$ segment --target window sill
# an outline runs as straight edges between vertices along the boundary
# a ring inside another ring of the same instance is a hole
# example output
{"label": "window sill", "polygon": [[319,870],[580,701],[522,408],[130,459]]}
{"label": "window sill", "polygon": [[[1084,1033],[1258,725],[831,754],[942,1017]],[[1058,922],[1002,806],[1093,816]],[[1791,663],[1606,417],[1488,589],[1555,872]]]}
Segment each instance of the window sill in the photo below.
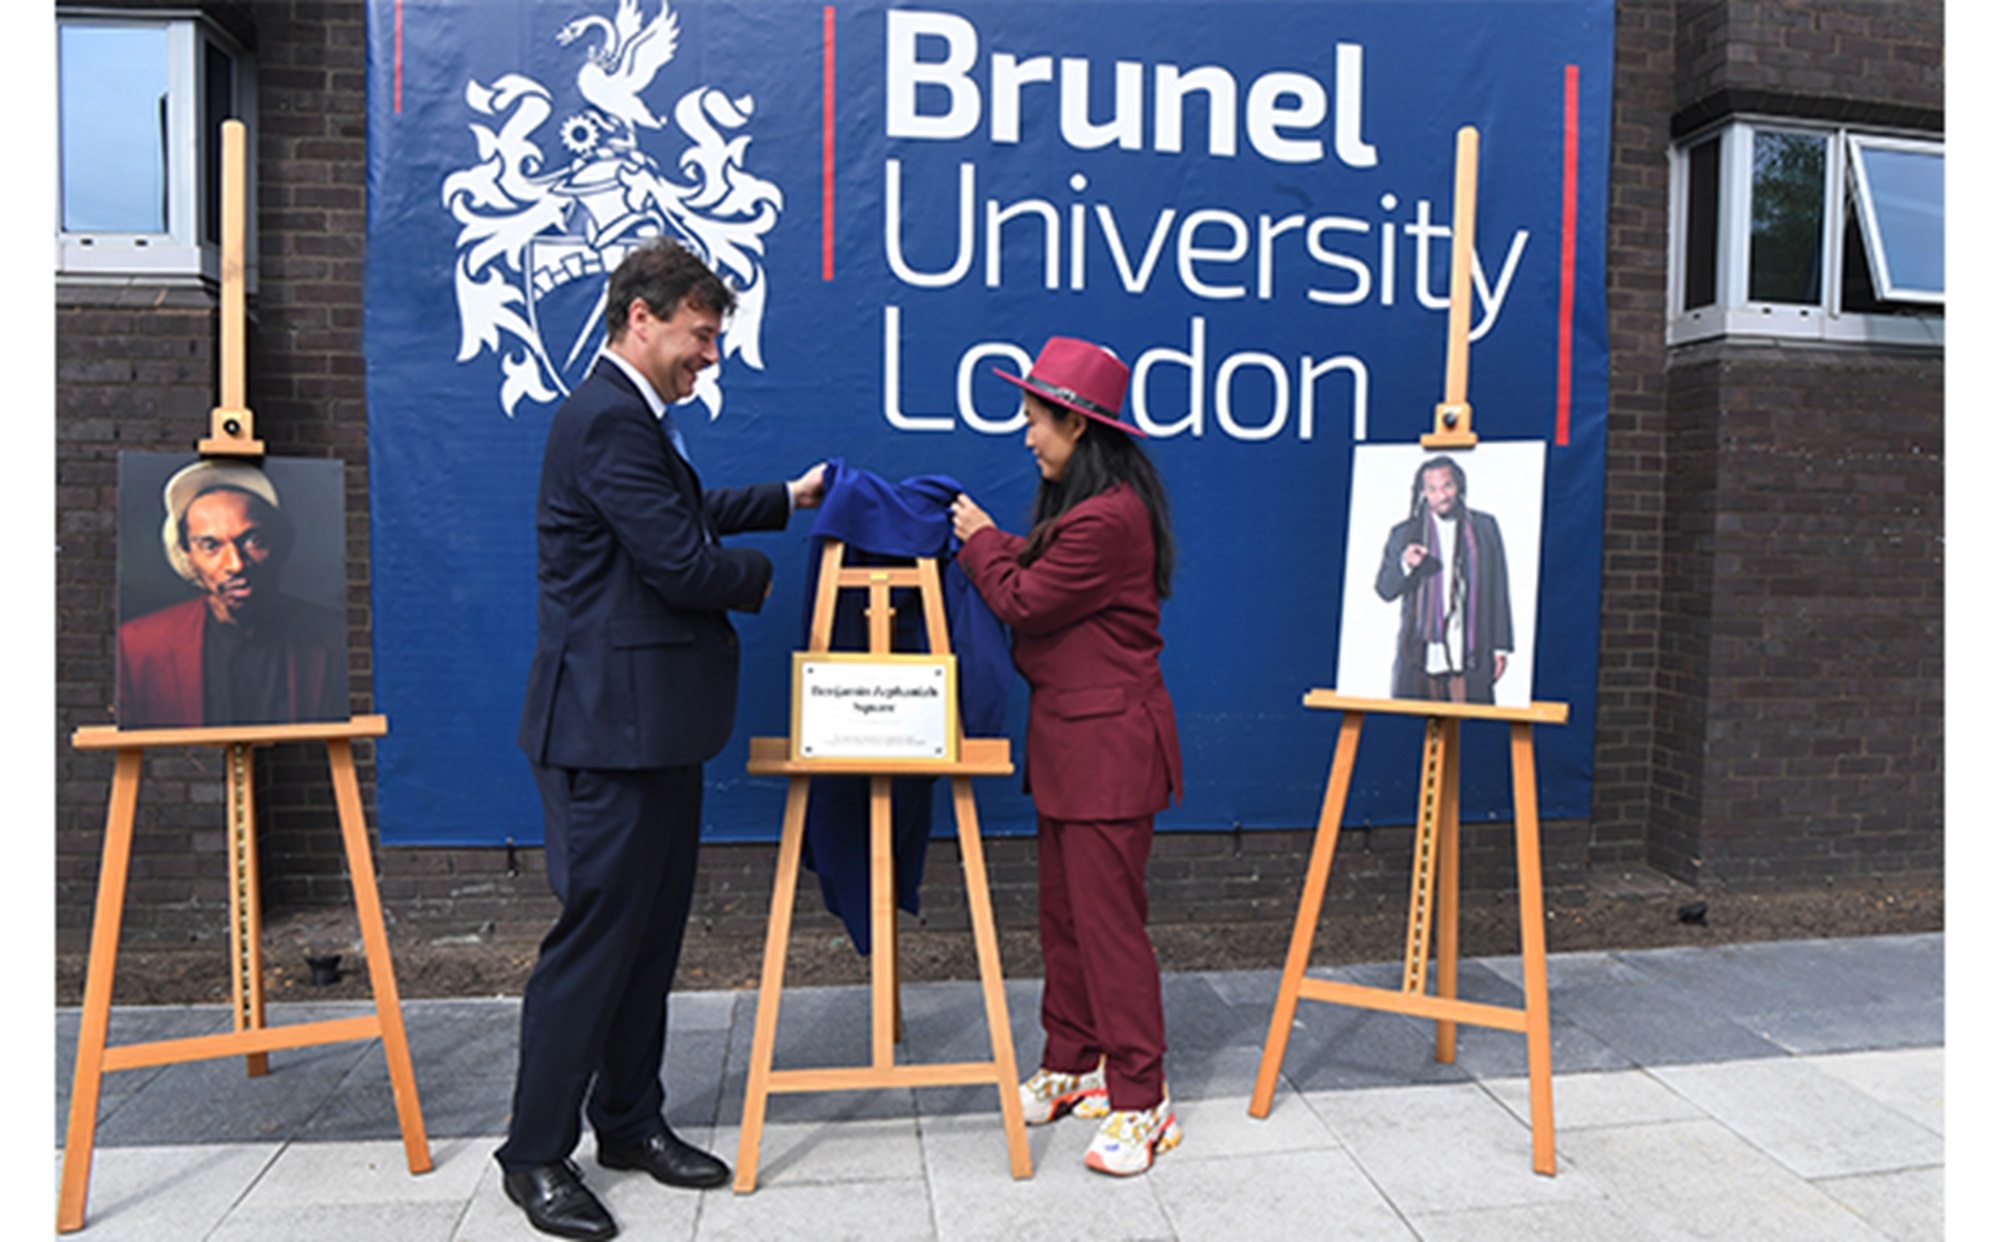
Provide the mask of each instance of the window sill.
{"label": "window sill", "polygon": [[1674,347],[1721,339],[1815,346],[1943,351],[1945,340],[1944,317],[1933,315],[1904,316],[1859,314],[1834,316],[1813,308],[1750,305],[1730,310],[1703,309],[1669,321],[1667,345]]}
{"label": "window sill", "polygon": [[56,278],[56,304],[58,308],[90,306],[175,309],[217,309],[220,303],[220,290],[215,283],[196,276],[164,274],[124,275],[57,273]]}

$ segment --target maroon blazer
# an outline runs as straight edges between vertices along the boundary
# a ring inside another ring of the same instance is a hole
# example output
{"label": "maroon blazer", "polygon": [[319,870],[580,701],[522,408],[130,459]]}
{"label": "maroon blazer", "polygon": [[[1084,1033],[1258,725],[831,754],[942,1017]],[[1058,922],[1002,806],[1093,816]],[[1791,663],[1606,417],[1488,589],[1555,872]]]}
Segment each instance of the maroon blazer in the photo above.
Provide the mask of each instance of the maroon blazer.
{"label": "maroon blazer", "polygon": [[1121,485],[1077,504],[1055,522],[1041,556],[1024,568],[1016,560],[1025,540],[990,527],[975,533],[960,551],[957,560],[996,615],[1014,631],[1014,662],[1031,688],[1024,777],[1040,813],[1059,820],[1135,819],[1161,811],[1183,790],[1181,757],[1173,706],[1160,672],[1159,600],[1154,583],[1154,543],[1148,511],[1131,488]]}
{"label": "maroon blazer", "polygon": [[344,620],[330,611],[288,600],[285,640],[285,690],[287,713],[282,721],[208,720],[204,716],[202,640],[208,612],[206,600],[196,597],[125,622],[117,631],[117,710],[120,729],[214,726],[251,723],[280,723],[347,719]]}

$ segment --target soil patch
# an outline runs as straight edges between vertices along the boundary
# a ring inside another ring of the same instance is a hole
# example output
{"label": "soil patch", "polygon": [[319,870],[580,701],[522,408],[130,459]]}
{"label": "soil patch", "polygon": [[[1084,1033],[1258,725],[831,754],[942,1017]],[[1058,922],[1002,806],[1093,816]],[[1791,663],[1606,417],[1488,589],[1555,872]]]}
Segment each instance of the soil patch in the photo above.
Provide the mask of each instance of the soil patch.
{"label": "soil patch", "polygon": [[[1878,883],[1783,892],[1699,894],[1656,875],[1627,873],[1601,878],[1583,903],[1548,911],[1547,944],[1552,953],[1937,932],[1945,926],[1942,882]],[[267,919],[265,993],[271,1002],[364,999],[371,995],[351,912],[311,911]],[[398,988],[403,999],[519,996],[538,947],[531,938],[430,941],[399,933],[391,936]],[[1281,969],[1293,931],[1290,917],[1280,921],[1155,924],[1151,931],[1161,966],[1166,972]],[[113,1003],[123,1005],[226,1003],[231,998],[227,947],[207,946],[169,949],[126,947],[118,957]],[[1402,959],[1407,917],[1401,904],[1328,901],[1315,939],[1312,961],[1327,966]],[[683,990],[754,989],[761,973],[763,936],[715,936],[691,927],[676,986]],[[927,927],[905,916],[898,943],[902,977],[911,982],[977,979],[977,959],[969,930]],[[842,935],[803,930],[791,937],[785,987],[867,984],[871,965]],[[1461,909],[1461,956],[1511,955],[1519,950],[1518,918],[1511,903],[1489,898],[1468,898]],[[1002,971],[1010,978],[1040,977],[1041,964],[1033,929],[1000,929]],[[56,955],[56,1004],[80,1005],[86,953]],[[354,946],[342,954],[339,982],[315,984],[304,946],[330,942]]]}

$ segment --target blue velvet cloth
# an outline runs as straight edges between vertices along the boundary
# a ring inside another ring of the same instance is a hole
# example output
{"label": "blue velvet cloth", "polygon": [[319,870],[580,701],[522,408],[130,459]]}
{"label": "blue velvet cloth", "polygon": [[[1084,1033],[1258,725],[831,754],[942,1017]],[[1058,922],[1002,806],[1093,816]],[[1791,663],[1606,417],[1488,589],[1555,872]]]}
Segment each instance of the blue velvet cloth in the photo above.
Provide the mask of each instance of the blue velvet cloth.
{"label": "blue velvet cloth", "polygon": [[[949,505],[962,490],[955,480],[933,474],[892,483],[836,458],[827,462],[827,490],[811,531],[813,545],[805,596],[804,633],[809,633],[823,541],[837,538],[847,546],[846,564],[905,563],[918,556],[938,559],[947,625],[956,660],[963,736],[993,736],[1002,733],[1012,672],[1009,634],[956,564]],[[869,777],[813,777],[805,828],[804,861],[817,874],[826,908],[842,920],[858,952],[871,951],[868,803]],[[892,833],[898,907],[918,914],[919,894],[932,818],[934,777],[897,777],[893,783]],[[894,651],[922,654],[929,651],[921,601],[913,588],[892,591]],[[837,597],[831,647],[837,651],[866,651],[865,593],[844,589]]]}

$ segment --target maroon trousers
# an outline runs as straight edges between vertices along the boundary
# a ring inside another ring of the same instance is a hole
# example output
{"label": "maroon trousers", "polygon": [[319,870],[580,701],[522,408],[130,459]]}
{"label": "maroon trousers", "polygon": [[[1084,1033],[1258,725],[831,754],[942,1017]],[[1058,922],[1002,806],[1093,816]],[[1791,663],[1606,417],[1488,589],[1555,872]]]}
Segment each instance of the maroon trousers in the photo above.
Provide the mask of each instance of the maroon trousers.
{"label": "maroon trousers", "polygon": [[1145,927],[1149,908],[1144,879],[1153,833],[1152,816],[1116,821],[1060,821],[1038,816],[1040,943],[1046,972],[1041,1015],[1046,1040],[1041,1065],[1053,1071],[1082,1074],[1104,1059],[1111,1108],[1136,1111],[1153,1107],[1163,1098],[1165,1038],[1159,967]]}

